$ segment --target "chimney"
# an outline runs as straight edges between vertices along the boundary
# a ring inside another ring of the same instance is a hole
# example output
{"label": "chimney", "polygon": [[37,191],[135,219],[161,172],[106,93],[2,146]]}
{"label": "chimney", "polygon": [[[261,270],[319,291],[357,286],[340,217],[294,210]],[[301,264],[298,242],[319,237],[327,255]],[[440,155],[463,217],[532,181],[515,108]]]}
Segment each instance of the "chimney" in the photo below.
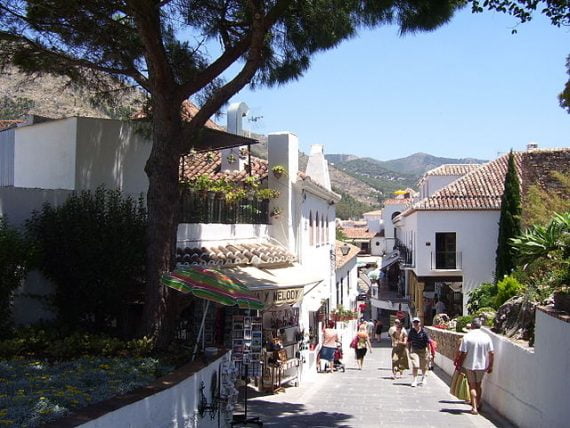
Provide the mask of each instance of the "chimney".
{"label": "chimney", "polygon": [[[242,154],[247,151],[247,146],[229,148],[220,150],[221,160],[221,170],[240,171],[244,170],[244,168],[248,161],[248,157]],[[242,102],[238,103],[234,103],[229,106],[227,113],[227,132],[242,136],[244,135],[242,123],[243,119],[249,111],[248,107],[245,103]]]}
{"label": "chimney", "polygon": [[314,181],[328,190],[331,190],[331,186],[327,160],[325,159],[323,145],[319,144],[311,145],[311,149],[305,173]]}
{"label": "chimney", "polygon": [[[294,212],[295,204],[293,190],[293,184],[297,181],[299,150],[298,138],[293,134],[286,132],[268,134],[268,188],[278,190],[280,193],[279,197],[270,201],[270,213],[275,209],[279,209],[280,213],[279,218],[272,217],[271,221],[272,225],[269,230],[269,235],[286,247],[294,254],[296,253],[294,233]],[[273,173],[272,168],[278,165],[283,166],[285,170],[284,174],[277,178]]]}
{"label": "chimney", "polygon": [[529,142],[527,145],[527,150],[528,152],[536,150],[538,150],[538,143],[534,142]]}

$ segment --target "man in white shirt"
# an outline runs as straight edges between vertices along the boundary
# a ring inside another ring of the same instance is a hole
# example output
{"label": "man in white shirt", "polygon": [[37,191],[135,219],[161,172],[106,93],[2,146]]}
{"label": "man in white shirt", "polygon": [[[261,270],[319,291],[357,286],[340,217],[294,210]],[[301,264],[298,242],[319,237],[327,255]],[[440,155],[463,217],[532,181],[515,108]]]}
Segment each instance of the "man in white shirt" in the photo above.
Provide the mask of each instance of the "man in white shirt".
{"label": "man in white shirt", "polygon": [[481,384],[485,373],[491,373],[493,369],[494,357],[494,349],[490,336],[480,329],[481,325],[481,319],[475,318],[471,323],[471,331],[464,336],[460,346],[460,353],[456,367],[457,370],[464,368],[469,382],[471,396],[472,414],[477,414],[481,407],[482,397],[482,393]]}

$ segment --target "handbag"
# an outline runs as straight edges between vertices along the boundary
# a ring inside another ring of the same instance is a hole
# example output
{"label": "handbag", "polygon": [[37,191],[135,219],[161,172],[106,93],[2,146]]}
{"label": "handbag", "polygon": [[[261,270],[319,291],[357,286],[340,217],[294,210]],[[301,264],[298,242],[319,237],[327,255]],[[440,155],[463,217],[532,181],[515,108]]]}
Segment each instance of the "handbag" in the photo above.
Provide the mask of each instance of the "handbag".
{"label": "handbag", "polygon": [[458,399],[467,401],[471,401],[470,389],[469,384],[467,378],[465,374],[462,374],[461,380],[458,387],[457,396]]}
{"label": "handbag", "polygon": [[358,342],[359,339],[358,336],[355,336],[351,342],[350,345],[350,347],[356,349]]}
{"label": "handbag", "polygon": [[450,391],[449,391],[453,396],[457,396],[457,389],[458,383],[460,379],[461,372],[457,370],[455,370],[452,377],[450,387]]}

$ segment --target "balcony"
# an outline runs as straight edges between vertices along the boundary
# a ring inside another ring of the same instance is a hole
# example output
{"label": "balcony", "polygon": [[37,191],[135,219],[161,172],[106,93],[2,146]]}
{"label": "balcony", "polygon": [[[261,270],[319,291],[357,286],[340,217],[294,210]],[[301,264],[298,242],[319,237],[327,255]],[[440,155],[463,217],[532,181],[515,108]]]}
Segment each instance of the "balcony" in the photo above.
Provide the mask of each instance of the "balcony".
{"label": "balcony", "polygon": [[415,267],[415,262],[414,257],[413,250],[410,249],[398,239],[396,239],[395,248],[399,250],[400,256],[400,263],[402,267],[406,268],[411,268]]}
{"label": "balcony", "polygon": [[181,204],[180,223],[205,224],[217,223],[226,224],[269,224],[269,200],[263,200],[255,198],[247,198],[231,201],[226,200],[223,194],[211,192],[183,191],[181,198]]}
{"label": "balcony", "polygon": [[431,253],[431,270],[462,270],[462,253],[454,251],[437,251]]}

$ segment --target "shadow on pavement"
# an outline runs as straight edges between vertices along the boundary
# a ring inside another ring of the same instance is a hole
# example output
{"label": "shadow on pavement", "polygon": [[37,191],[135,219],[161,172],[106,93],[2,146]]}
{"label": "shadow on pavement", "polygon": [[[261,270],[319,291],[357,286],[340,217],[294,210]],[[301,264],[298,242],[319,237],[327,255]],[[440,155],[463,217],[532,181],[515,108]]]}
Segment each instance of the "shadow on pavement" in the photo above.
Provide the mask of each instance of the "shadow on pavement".
{"label": "shadow on pavement", "polygon": [[470,409],[451,409],[443,408],[439,410],[441,411],[439,412],[446,413],[447,413],[455,415],[470,414]]}
{"label": "shadow on pavement", "polygon": [[287,427],[291,428],[298,427],[350,427],[344,422],[353,416],[341,413],[317,412],[313,413],[307,412],[306,406],[302,404],[285,402],[279,403],[265,401],[258,399],[255,403],[255,411],[248,405],[248,417],[255,416],[259,416],[264,427]]}

